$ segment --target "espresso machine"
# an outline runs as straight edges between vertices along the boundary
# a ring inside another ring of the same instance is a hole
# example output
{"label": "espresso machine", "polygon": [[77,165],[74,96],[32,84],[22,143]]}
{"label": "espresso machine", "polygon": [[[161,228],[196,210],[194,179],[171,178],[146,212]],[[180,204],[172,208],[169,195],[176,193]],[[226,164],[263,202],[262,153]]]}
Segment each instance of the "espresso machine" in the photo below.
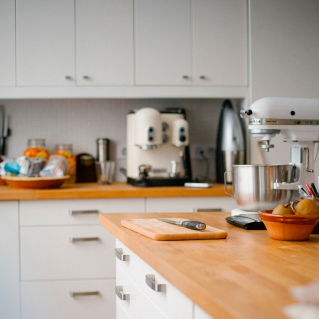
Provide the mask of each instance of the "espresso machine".
{"label": "espresso machine", "polygon": [[192,180],[189,152],[189,136],[188,123],[185,118],[185,109],[167,109],[159,111],[152,108],[142,108],[142,109],[131,111],[127,116],[127,182],[136,186],[180,186]]}
{"label": "espresso machine", "polygon": [[304,185],[313,183],[316,185],[314,173],[314,165],[316,157],[315,150],[316,144],[318,153],[319,127],[319,99],[297,98],[263,98],[253,103],[249,109],[241,111],[241,116],[248,119],[249,123],[249,133],[258,138],[262,141],[261,148],[268,152],[275,147],[270,141],[278,134],[282,135],[283,141],[290,144],[290,162],[285,165],[233,165],[232,169],[233,185],[233,194],[240,209],[236,209],[231,213],[234,215],[245,212],[256,212],[267,209],[273,209],[278,205],[282,203],[288,202],[293,198],[298,198],[298,184]]}

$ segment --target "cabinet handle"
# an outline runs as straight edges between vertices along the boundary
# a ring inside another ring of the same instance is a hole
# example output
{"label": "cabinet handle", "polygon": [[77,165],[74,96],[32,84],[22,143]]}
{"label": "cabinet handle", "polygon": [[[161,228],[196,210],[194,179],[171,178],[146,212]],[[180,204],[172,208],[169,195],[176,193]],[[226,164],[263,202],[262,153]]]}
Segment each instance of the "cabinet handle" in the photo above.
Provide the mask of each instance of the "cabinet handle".
{"label": "cabinet handle", "polygon": [[69,239],[71,243],[77,242],[80,241],[98,241],[99,239],[99,237],[70,237]]}
{"label": "cabinet handle", "polygon": [[89,292],[70,292],[70,296],[72,297],[85,296],[95,295],[99,295],[99,291],[93,291]]}
{"label": "cabinet handle", "polygon": [[124,294],[123,291],[123,286],[115,286],[115,292],[119,299],[122,300],[128,300],[130,299],[130,295],[128,294]]}
{"label": "cabinet handle", "polygon": [[223,211],[222,208],[198,208],[197,207],[196,212],[221,212]]}
{"label": "cabinet handle", "polygon": [[124,255],[122,249],[120,248],[115,248],[115,254],[116,258],[117,258],[122,261],[128,261],[130,260],[130,256],[128,255]]}
{"label": "cabinet handle", "polygon": [[65,79],[70,80],[73,78],[70,76],[65,76]]}
{"label": "cabinet handle", "polygon": [[202,79],[206,79],[206,76],[202,75],[198,78]]}
{"label": "cabinet handle", "polygon": [[99,213],[98,210],[71,210],[70,209],[69,214],[72,215],[87,214],[97,214]]}
{"label": "cabinet handle", "polygon": [[153,290],[157,292],[165,292],[166,290],[166,284],[157,284],[155,281],[155,275],[146,275],[146,284]]}
{"label": "cabinet handle", "polygon": [[84,79],[89,79],[89,76],[88,75],[84,75],[83,78]]}
{"label": "cabinet handle", "polygon": [[183,75],[183,79],[189,79],[189,76],[187,75]]}

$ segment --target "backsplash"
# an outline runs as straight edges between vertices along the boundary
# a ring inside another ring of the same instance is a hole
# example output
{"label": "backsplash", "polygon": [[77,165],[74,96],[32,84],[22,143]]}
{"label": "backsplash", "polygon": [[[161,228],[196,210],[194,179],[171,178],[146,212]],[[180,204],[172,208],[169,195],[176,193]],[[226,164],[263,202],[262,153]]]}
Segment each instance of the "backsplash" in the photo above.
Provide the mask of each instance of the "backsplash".
{"label": "backsplash", "polygon": [[[145,107],[152,107],[158,109],[162,109],[166,107],[181,107],[186,109],[186,113],[189,124],[193,176],[205,175],[206,165],[204,161],[195,157],[195,150],[197,146],[204,146],[215,147],[216,143],[218,122],[223,100],[219,99],[47,99],[39,100],[5,100],[1,101],[10,117],[9,122],[12,134],[8,139],[7,156],[12,157],[20,156],[27,147],[27,139],[32,138],[45,138],[47,150],[53,151],[55,144],[61,143],[72,144],[75,155],[86,151],[96,157],[96,139],[101,137],[111,139],[110,151],[111,159],[116,161],[116,173],[115,180],[120,181],[126,181],[125,177],[119,172],[119,167],[126,167],[126,159],[122,152],[126,142],[126,114],[132,109],[137,109]],[[210,155],[209,161],[210,165],[209,176],[214,180],[215,174],[214,154]],[[239,107],[240,101],[234,100],[233,105]]]}

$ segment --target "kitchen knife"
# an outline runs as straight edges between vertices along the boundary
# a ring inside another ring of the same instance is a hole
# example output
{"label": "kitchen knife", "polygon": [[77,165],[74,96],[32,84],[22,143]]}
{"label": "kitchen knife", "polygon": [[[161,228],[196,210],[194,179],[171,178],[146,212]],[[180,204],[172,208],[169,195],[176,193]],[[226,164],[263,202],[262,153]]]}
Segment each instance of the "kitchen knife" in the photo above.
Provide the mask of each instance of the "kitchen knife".
{"label": "kitchen knife", "polygon": [[4,108],[1,104],[0,107],[0,153],[2,149],[3,140],[3,136],[4,120],[4,116],[5,118],[4,112]]}
{"label": "kitchen knife", "polygon": [[5,114],[4,112],[4,119],[2,132],[2,142],[1,151],[1,155],[5,155],[6,149],[6,140],[9,134],[8,123],[8,114]]}
{"label": "kitchen knife", "polygon": [[203,230],[207,227],[206,226],[204,223],[196,221],[178,221],[163,219],[156,219],[167,223],[168,223],[180,226],[194,230]]}

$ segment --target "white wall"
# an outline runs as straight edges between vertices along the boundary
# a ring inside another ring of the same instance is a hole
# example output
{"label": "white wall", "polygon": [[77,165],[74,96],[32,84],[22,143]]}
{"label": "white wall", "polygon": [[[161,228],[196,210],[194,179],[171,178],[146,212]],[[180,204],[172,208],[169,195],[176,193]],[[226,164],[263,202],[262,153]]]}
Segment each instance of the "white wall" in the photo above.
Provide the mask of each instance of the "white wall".
{"label": "white wall", "polygon": [[[118,167],[126,167],[126,159],[121,153],[121,149],[126,145],[126,115],[129,110],[145,107],[153,107],[159,109],[167,107],[182,107],[186,109],[190,132],[190,143],[192,147],[192,154],[197,145],[206,145],[215,147],[216,143],[218,121],[223,100],[205,99],[128,99],[86,99],[54,100],[5,100],[0,102],[4,106],[10,117],[10,126],[13,135],[8,138],[8,157],[19,157],[27,147],[27,139],[32,138],[45,138],[47,147],[52,152],[56,143],[72,143],[75,155],[86,151],[96,157],[96,139],[100,137],[111,139],[111,159],[116,160]],[[205,173],[205,166],[202,160],[193,159],[194,176]],[[210,178],[215,176],[214,158],[210,158]],[[125,180],[124,176],[119,173],[117,168],[116,180]],[[234,101],[235,106],[240,102]]]}

